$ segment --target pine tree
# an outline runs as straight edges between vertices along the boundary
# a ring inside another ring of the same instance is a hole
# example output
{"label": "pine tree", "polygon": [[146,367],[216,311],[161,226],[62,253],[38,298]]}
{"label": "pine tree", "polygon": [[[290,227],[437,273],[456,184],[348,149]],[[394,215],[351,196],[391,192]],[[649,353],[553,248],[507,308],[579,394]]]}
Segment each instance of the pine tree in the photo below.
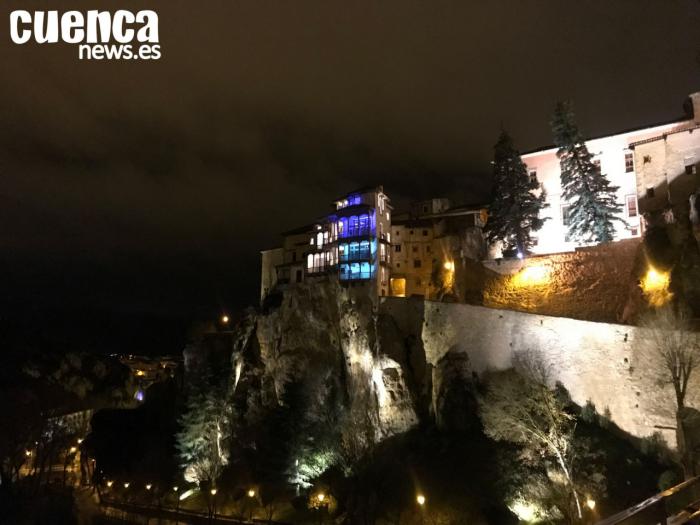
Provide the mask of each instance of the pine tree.
{"label": "pine tree", "polygon": [[622,208],[616,197],[618,187],[612,186],[605,175],[601,173],[600,167],[593,162],[593,157],[589,151],[576,124],[572,104],[568,102],[558,102],[551,124],[561,169],[562,200],[569,204],[568,237],[574,241],[581,243],[592,243],[609,242],[613,240],[615,231],[613,221],[625,222],[617,215]]}
{"label": "pine tree", "polygon": [[489,217],[485,229],[489,243],[501,240],[504,252],[516,251],[522,254],[528,253],[533,245],[531,233],[540,229],[546,219],[540,218],[540,211],[547,206],[545,202],[546,196],[544,190],[535,178],[531,179],[525,166],[509,135],[503,130],[494,148],[494,195],[489,210]]}

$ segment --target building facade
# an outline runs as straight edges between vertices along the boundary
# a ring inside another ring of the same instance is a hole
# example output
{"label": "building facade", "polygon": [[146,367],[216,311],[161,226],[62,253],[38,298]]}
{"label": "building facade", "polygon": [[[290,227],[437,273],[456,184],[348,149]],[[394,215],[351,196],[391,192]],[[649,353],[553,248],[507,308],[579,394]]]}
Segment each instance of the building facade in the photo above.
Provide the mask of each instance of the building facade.
{"label": "building facade", "polygon": [[[700,133],[692,133],[697,128],[700,115],[700,93],[691,95],[688,107],[688,116],[666,123],[647,127],[586,141],[586,145],[603,173],[613,185],[618,187],[617,198],[622,207],[619,217],[623,222],[615,221],[615,240],[638,237],[642,234],[645,226],[643,214],[671,198],[668,193],[669,183],[675,181],[677,190],[672,197],[676,200],[688,198],[690,185],[695,190],[695,168],[700,151]],[[547,206],[542,215],[548,219],[540,230],[533,235],[536,241],[532,251],[536,254],[554,253],[573,250],[578,246],[568,238],[568,211],[571,205],[561,197],[560,167],[555,146],[521,155],[532,177],[536,178],[547,192]],[[500,252],[496,249],[491,251],[491,256],[500,257]]]}
{"label": "building facade", "polygon": [[444,285],[445,277],[454,273],[457,264],[467,259],[476,260],[482,259],[485,253],[485,249],[482,230],[486,219],[486,210],[484,206],[472,206],[452,207],[449,199],[432,199],[411,204],[409,214],[397,216],[391,226],[392,239],[391,296],[421,296],[433,299]]}
{"label": "building facade", "polygon": [[276,287],[291,286],[303,282],[336,279],[345,286],[367,286],[373,295],[382,296],[389,295],[391,224],[392,206],[382,186],[365,188],[350,193],[334,202],[334,211],[309,225],[283,233],[284,240],[283,247],[262,251],[261,301]]}

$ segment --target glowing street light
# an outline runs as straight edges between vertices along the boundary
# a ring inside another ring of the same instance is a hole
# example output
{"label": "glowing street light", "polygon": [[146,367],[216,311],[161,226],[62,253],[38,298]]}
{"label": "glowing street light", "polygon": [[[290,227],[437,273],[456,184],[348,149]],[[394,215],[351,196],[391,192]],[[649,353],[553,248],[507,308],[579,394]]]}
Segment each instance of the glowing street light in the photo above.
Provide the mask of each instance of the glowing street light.
{"label": "glowing street light", "polygon": [[587,507],[591,510],[594,510],[596,505],[596,501],[590,498],[588,498],[585,503]]}
{"label": "glowing street light", "polygon": [[426,499],[424,495],[422,494],[418,494],[416,498],[418,505],[423,506],[425,505]]}
{"label": "glowing street light", "polygon": [[223,315],[221,318],[221,322],[224,324],[228,324],[229,320],[229,317],[227,315]]}
{"label": "glowing street light", "polygon": [[130,483],[129,482],[125,482],[123,485],[126,490],[130,485]]}
{"label": "glowing street light", "polygon": [[253,498],[255,495],[255,490],[253,489],[249,489],[247,493],[247,494],[249,498]]}
{"label": "glowing street light", "polygon": [[444,266],[444,269],[451,272],[454,271],[455,267],[455,265],[453,261],[446,261],[443,266]]}
{"label": "glowing street light", "polygon": [[174,486],[173,489],[174,492],[177,492],[178,490],[178,486]]}
{"label": "glowing street light", "polygon": [[73,454],[77,452],[77,448],[75,446],[71,446],[73,447],[70,447],[69,451],[72,455]]}
{"label": "glowing street light", "polygon": [[317,500],[318,498],[319,502],[323,502],[325,498],[325,494],[324,493],[319,493],[317,496]]}
{"label": "glowing street light", "polygon": [[30,455],[31,457],[31,451],[29,450],[25,450],[25,456],[29,457]]}
{"label": "glowing street light", "polygon": [[217,494],[217,490],[216,488],[212,488],[210,491],[211,495],[214,496]]}
{"label": "glowing street light", "polygon": [[80,445],[83,441],[83,439],[82,438],[78,438],[77,441],[78,445]]}
{"label": "glowing street light", "polygon": [[146,484],[145,488],[150,491],[152,487],[152,484],[148,483],[150,484]]}
{"label": "glowing street light", "polygon": [[107,487],[110,488],[112,487],[113,483],[114,482],[110,480],[108,481],[107,482]]}

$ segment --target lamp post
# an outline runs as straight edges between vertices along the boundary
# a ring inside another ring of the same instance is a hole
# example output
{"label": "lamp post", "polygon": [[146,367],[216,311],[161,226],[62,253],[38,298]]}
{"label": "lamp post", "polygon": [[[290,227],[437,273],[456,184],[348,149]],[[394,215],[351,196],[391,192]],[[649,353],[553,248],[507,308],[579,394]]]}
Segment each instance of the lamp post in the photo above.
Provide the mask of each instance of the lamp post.
{"label": "lamp post", "polygon": [[217,489],[213,487],[210,491],[211,498],[210,517],[210,522],[212,522],[216,514],[216,499]]}
{"label": "lamp post", "polygon": [[416,497],[416,501],[418,505],[421,518],[421,523],[425,523],[425,511],[426,497],[421,493],[419,493]]}
{"label": "lamp post", "polygon": [[251,488],[251,489],[248,490],[247,495],[250,501],[249,506],[249,521],[253,522],[252,521],[253,508],[254,504],[253,499],[254,498],[256,494],[255,490]]}
{"label": "lamp post", "polygon": [[173,490],[175,494],[176,504],[176,523],[179,525],[179,504],[180,498],[179,500],[178,486],[173,486]]}

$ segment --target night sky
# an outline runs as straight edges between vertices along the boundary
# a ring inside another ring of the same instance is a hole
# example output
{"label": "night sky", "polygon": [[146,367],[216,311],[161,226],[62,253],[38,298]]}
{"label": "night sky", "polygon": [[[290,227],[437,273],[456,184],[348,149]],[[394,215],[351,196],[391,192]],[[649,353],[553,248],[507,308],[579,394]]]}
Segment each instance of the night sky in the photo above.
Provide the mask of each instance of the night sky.
{"label": "night sky", "polygon": [[[334,197],[364,184],[381,184],[398,205],[414,197],[447,195],[472,202],[487,198],[491,150],[501,124],[511,132],[522,151],[551,143],[548,120],[556,99],[573,98],[584,133],[597,135],[677,118],[686,94],[700,89],[700,1],[478,1],[433,2],[233,1],[2,1],[2,42],[0,46],[0,258],[3,312],[24,312],[39,308],[196,319],[257,302],[259,250],[278,245],[280,231],[303,224],[326,211]],[[8,36],[10,10],[152,8],[159,13],[163,58],[158,62],[80,61],[71,44],[15,46]]]}

